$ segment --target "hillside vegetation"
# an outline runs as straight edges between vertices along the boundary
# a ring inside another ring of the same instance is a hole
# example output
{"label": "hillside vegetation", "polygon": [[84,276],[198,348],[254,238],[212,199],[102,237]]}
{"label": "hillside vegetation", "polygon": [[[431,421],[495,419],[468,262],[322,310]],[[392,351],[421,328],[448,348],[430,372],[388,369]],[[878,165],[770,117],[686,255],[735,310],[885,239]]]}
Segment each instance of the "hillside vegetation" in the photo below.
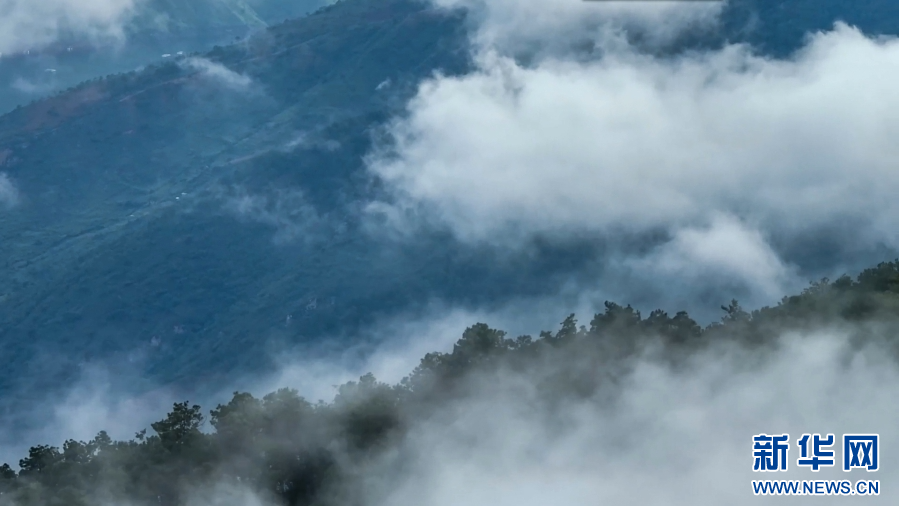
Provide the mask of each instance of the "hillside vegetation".
{"label": "hillside vegetation", "polygon": [[[403,114],[421,82],[434,74],[461,75],[471,71],[468,13],[438,9],[419,0],[344,0],[300,19],[278,22],[283,13],[268,4],[251,4],[258,17],[246,11],[244,1],[192,4],[159,0],[153,4],[159,12],[172,12],[172,26],[189,31],[202,20],[225,25],[232,17],[255,27],[261,18],[269,26],[250,37],[205,52],[159,61],[132,72],[93,78],[67,90],[0,116],[0,171],[18,190],[17,206],[0,209],[0,342],[5,366],[0,371],[0,412],[10,427],[24,427],[35,409],[75,376],[81,363],[107,363],[126,388],[147,389],[151,385],[178,385],[198,391],[233,375],[271,367],[271,343],[287,346],[355,335],[380,318],[415,313],[433,299],[465,307],[496,307],[511,299],[552,295],[571,279],[594,279],[595,260],[604,253],[602,241],[589,239],[561,244],[538,239],[522,254],[502,254],[493,249],[461,244],[442,230],[424,231],[412,241],[394,241],[386,234],[372,233],[359,208],[381,194],[380,183],[365,171],[365,161],[389,120]],[[733,40],[751,43],[762,53],[783,56],[800,47],[805,34],[844,19],[875,35],[897,33],[899,4],[891,0],[735,0],[729,3],[719,30],[689,43],[710,46]],[[862,297],[838,311],[868,311]],[[816,299],[800,299],[800,310]]]}
{"label": "hillside vegetation", "polygon": [[[104,431],[89,441],[68,440],[60,447],[44,444],[32,447],[16,472],[9,464],[0,468],[0,504],[73,506],[105,501],[112,503],[186,505],[197,494],[252,492],[265,500],[287,505],[360,504],[363,484],[384,479],[397,469],[370,463],[391,462],[401,467],[404,441],[408,434],[452,404],[485,389],[502,377],[515,377],[535,386],[540,404],[550,412],[567,399],[589,399],[616,382],[645,347],[662,345],[665,358],[675,364],[700,350],[725,342],[756,350],[775,349],[783,332],[844,328],[858,346],[899,325],[899,260],[865,270],[855,279],[823,280],[773,306],[746,313],[736,301],[725,307],[722,321],[703,328],[683,312],[672,316],[660,310],[644,316],[630,307],[608,302],[604,312],[594,315],[587,326],[579,326],[574,314],[566,318],[557,331],[513,338],[480,322],[467,329],[450,353],[429,353],[412,373],[396,386],[379,382],[370,374],[339,387],[332,403],[311,404],[291,389],[282,389],[259,398],[237,391],[230,401],[207,412],[187,401],[174,404],[171,412],[129,441],[112,441]],[[895,360],[899,342],[892,338],[885,344]]]}

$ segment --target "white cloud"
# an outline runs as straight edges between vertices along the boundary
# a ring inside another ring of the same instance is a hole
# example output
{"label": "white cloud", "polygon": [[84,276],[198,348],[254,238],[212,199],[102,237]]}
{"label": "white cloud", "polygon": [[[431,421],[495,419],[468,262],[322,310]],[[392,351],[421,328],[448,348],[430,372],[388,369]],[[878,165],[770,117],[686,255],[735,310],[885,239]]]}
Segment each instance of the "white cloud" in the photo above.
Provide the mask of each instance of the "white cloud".
{"label": "white cloud", "polygon": [[342,233],[344,229],[342,224],[329,223],[323,216],[319,215],[302,191],[294,190],[282,190],[274,191],[269,195],[250,193],[241,187],[228,190],[220,190],[226,210],[241,219],[270,226],[275,229],[274,242],[280,244],[294,242],[312,243],[326,236]]}
{"label": "white cloud", "polygon": [[[243,378],[223,389],[218,397],[227,397],[236,388],[247,389],[255,395],[262,395],[283,387],[295,388],[310,401],[331,401],[336,392],[334,386],[356,380],[364,374],[371,373],[380,381],[395,384],[411,373],[428,352],[451,352],[455,343],[460,339],[465,329],[480,321],[508,332],[511,338],[528,332],[534,335],[542,329],[555,329],[564,317],[573,310],[585,317],[597,308],[597,301],[577,290],[563,291],[550,297],[530,299],[516,298],[499,307],[491,308],[451,307],[439,301],[433,301],[422,311],[402,314],[375,322],[349,340],[360,344],[349,347],[344,346],[348,339],[335,336],[331,339],[324,339],[290,351],[279,350],[273,358],[277,365],[276,371],[263,377]],[[301,324],[302,314],[292,314],[290,320],[285,319],[285,326]]]}
{"label": "white cloud", "polygon": [[12,181],[5,173],[0,172],[0,206],[8,209],[14,207],[19,203],[20,199],[19,193]]}
{"label": "white cloud", "polygon": [[53,406],[53,424],[43,429],[42,437],[32,439],[40,441],[57,439],[61,436],[78,440],[90,440],[101,430],[105,430],[115,439],[130,440],[136,431],[148,427],[150,423],[163,417],[171,405],[173,393],[161,388],[136,397],[119,390],[117,384],[122,378],[117,378],[110,374],[105,368],[96,366],[84,366],[80,376],[67,393],[64,400]]}
{"label": "white cloud", "polygon": [[44,83],[36,82],[20,77],[16,77],[10,85],[11,88],[21,93],[31,95],[40,95],[48,93],[53,89],[53,83]]}
{"label": "white cloud", "polygon": [[203,75],[229,88],[240,91],[249,89],[254,81],[249,77],[231,70],[219,63],[204,58],[194,57],[189,57],[182,64],[189,68],[200,71]]}
{"label": "white cloud", "polygon": [[318,343],[312,350],[302,349],[295,353],[279,354],[277,371],[269,376],[253,381],[252,391],[260,395],[285,387],[295,388],[310,401],[315,402],[319,400],[330,402],[336,393],[335,386],[354,380],[370,372],[380,381],[397,383],[414,369],[425,354],[436,351],[450,351],[464,329],[476,321],[481,314],[461,309],[449,309],[434,307],[427,316],[408,319],[401,317],[374,325],[361,336],[363,345],[343,350],[336,356],[321,356],[323,347]]}
{"label": "white cloud", "polygon": [[55,394],[48,394],[41,399],[37,409],[29,413],[27,429],[7,427],[0,431],[0,465],[6,461],[12,465],[27,453],[30,446],[38,444],[48,444],[59,447],[66,440],[90,441],[101,431],[105,431],[115,440],[131,440],[136,432],[149,427],[151,423],[162,418],[170,409],[173,402],[183,400],[171,389],[157,388],[137,396],[125,386],[134,379],[111,373],[103,364],[89,364],[81,364],[79,374],[59,397]]}
{"label": "white cloud", "polygon": [[424,203],[440,213],[464,237],[480,239],[511,223],[542,233],[562,229],[604,230],[621,224],[639,228],[690,222],[713,211],[753,214],[785,225],[827,221],[835,215],[871,214],[891,208],[899,176],[893,165],[899,146],[893,140],[899,129],[899,99],[882,72],[899,64],[899,42],[876,42],[845,26],[818,36],[795,62],[765,60],[736,47],[701,57],[685,57],[672,62],[629,53],[609,57],[592,65],[553,60],[535,68],[524,68],[503,57],[482,57],[480,72],[460,78],[439,78],[425,83],[409,107],[410,117],[393,125],[398,157],[374,158],[370,166],[413,203]]}
{"label": "white cloud", "polygon": [[139,0],[0,0],[0,53],[6,53],[38,49],[53,42],[62,34],[72,34],[98,40],[118,40],[122,38],[124,26],[134,13]]}
{"label": "white cloud", "polygon": [[695,290],[703,286],[710,287],[728,280],[747,285],[752,293],[759,294],[769,301],[778,299],[784,295],[784,286],[799,289],[804,283],[777,255],[760,232],[729,216],[715,216],[707,227],[679,229],[669,242],[662,245],[645,257],[629,259],[630,267],[651,278],[660,279],[659,276],[686,281]]}
{"label": "white cloud", "polygon": [[[660,254],[669,258],[704,248],[687,242],[704,238],[693,232],[723,214],[747,222],[764,237],[785,237],[849,223],[858,242],[871,250],[880,244],[899,248],[899,217],[895,196],[899,190],[899,142],[899,96],[892,90],[899,77],[899,40],[867,38],[857,30],[840,24],[833,31],[813,36],[804,50],[788,61],[755,56],[747,47],[730,46],[718,51],[659,58],[616,45],[601,58],[589,61],[558,56],[525,65],[505,56],[500,46],[477,51],[477,72],[461,77],[436,77],[424,83],[405,115],[390,126],[394,144],[372,154],[368,167],[393,190],[392,200],[370,206],[408,224],[409,214],[449,226],[460,239],[473,242],[518,240],[535,234],[569,237],[582,234],[616,237],[623,231],[640,234],[661,230],[678,239]],[[783,278],[779,251],[757,244],[760,256],[750,260],[766,265],[768,279]],[[754,276],[751,263],[727,267],[732,273]],[[696,260],[720,264],[719,259],[693,255]],[[774,285],[765,284],[763,292],[778,291]]]}

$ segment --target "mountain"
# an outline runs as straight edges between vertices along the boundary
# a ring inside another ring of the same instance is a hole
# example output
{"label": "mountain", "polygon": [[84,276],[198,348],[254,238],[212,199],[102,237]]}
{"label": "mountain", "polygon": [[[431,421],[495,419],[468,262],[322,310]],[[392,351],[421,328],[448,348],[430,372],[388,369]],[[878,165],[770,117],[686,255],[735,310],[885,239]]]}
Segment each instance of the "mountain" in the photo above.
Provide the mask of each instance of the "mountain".
{"label": "mountain", "polygon": [[60,91],[94,77],[132,70],[158,60],[164,54],[205,52],[217,44],[228,44],[274,24],[302,16],[331,3],[330,0],[196,0],[184,1],[162,0],[148,0],[139,3],[133,15],[122,21],[123,40],[108,42],[91,40],[76,33],[63,33],[55,43],[47,47],[35,47],[18,53],[0,54],[0,113]]}
{"label": "mountain", "polygon": [[[364,160],[385,123],[402,112],[421,81],[437,72],[456,76],[471,70],[466,12],[439,10],[417,0],[344,0],[308,16],[280,23],[243,39],[246,32],[290,12],[243,2],[211,2],[191,10],[183,3],[159,1],[152,4],[174,33],[190,33],[205,22],[214,27],[239,26],[240,40],[197,55],[173,53],[139,70],[90,79],[59,94],[16,109],[0,117],[0,171],[15,188],[17,205],[0,211],[0,340],[5,366],[0,374],[4,416],[23,423],[43,398],[76,376],[81,364],[104,363],[139,389],[174,383],[200,390],[235,374],[266,368],[282,347],[350,336],[376,320],[422,309],[431,299],[488,307],[513,299],[556,293],[564,281],[588,273],[605,246],[598,241],[538,242],[524,255],[503,255],[495,250],[460,244],[438,229],[406,241],[371,233],[361,206],[381,190],[366,172]],[[740,39],[757,45],[762,52],[785,55],[800,45],[805,31],[827,28],[845,13],[874,32],[895,33],[899,16],[892,2],[827,2],[824,14],[810,9],[822,2],[747,0],[729,3],[720,32],[705,44]],[[136,40],[153,40],[150,14],[138,20]]]}
{"label": "mountain", "polygon": [[327,0],[195,0],[188,2],[169,0],[149,0],[141,4],[137,15],[132,19],[127,28],[131,35],[138,35],[156,32],[186,32],[193,33],[217,30],[226,27],[243,27],[257,29],[302,16],[334,2]]}
{"label": "mountain", "polygon": [[[306,18],[280,25],[244,43],[214,50],[197,68],[187,59],[154,65],[145,70],[87,82],[66,93],[13,111],[0,119],[0,164],[21,195],[19,206],[2,215],[0,341],[11,368],[4,370],[0,390],[28,395],[60,384],[80,362],[118,357],[112,362],[166,381],[265,365],[266,351],[263,341],[274,335],[291,342],[337,331],[414,300],[447,268],[460,273],[457,287],[481,274],[448,251],[421,244],[395,247],[363,234],[346,208],[369,184],[358,176],[369,142],[368,129],[386,119],[420,80],[438,68],[460,73],[468,63],[460,17],[432,10],[415,1],[348,2]],[[203,69],[201,65],[226,65],[253,82],[237,89]],[[375,89],[388,79],[397,84],[383,95]]]}

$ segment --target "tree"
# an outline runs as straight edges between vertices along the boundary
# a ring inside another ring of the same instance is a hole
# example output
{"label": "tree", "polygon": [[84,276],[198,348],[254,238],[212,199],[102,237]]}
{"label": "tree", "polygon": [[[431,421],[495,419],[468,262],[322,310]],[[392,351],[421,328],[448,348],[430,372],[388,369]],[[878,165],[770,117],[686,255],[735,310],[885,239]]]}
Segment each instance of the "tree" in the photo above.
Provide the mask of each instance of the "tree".
{"label": "tree", "polygon": [[661,345],[673,361],[721,337],[743,344],[760,344],[778,332],[840,318],[869,318],[876,322],[899,326],[899,294],[894,292],[894,266],[883,266],[866,272],[864,284],[843,276],[831,284],[825,280],[775,306],[747,313],[735,299],[721,308],[725,313],[720,322],[702,328],[683,310],[672,316],[662,310],[652,311],[645,320],[633,307],[607,302],[605,312],[594,316],[589,334],[605,336],[601,339],[587,339],[574,314],[567,315],[557,332],[542,331],[538,340],[525,336],[510,341],[504,332],[480,323],[466,329],[451,353],[428,353],[409,377],[396,387],[379,381],[371,373],[339,386],[334,402],[311,405],[293,389],[281,389],[259,399],[248,393],[235,392],[229,402],[208,412],[215,434],[202,434],[204,419],[198,406],[177,402],[166,418],[151,425],[156,434],[147,438],[145,429],[128,442],[114,442],[104,431],[88,442],[67,439],[60,449],[45,445],[32,447],[17,473],[7,465],[0,467],[0,503],[22,506],[84,505],[97,503],[97,493],[105,494],[100,502],[141,506],[178,506],[190,504],[184,486],[204,485],[216,480],[231,480],[286,505],[357,504],[358,481],[378,478],[360,475],[356,462],[391,462],[381,456],[394,455],[413,424],[443,413],[439,410],[481,385],[477,380],[496,378],[490,373],[519,374],[522,380],[533,381],[540,404],[555,413],[573,399],[595,398],[599,386],[614,381],[646,344]]}
{"label": "tree", "polygon": [[20,460],[19,465],[21,469],[20,474],[23,476],[28,476],[45,471],[53,466],[62,460],[62,456],[58,448],[47,445],[39,445],[30,448],[28,457]]}
{"label": "tree", "polygon": [[366,449],[381,441],[392,431],[400,426],[401,420],[399,409],[401,398],[398,394],[401,390],[376,380],[373,374],[369,373],[360,378],[359,382],[350,382],[339,387],[338,393],[334,401],[335,415],[351,447],[359,449]]}
{"label": "tree", "polygon": [[721,306],[721,309],[727,313],[722,317],[722,321],[726,323],[731,323],[748,322],[750,319],[750,314],[744,311],[736,299],[733,299],[728,306]]}
{"label": "tree", "polygon": [[462,361],[471,363],[479,361],[482,358],[490,355],[497,351],[508,348],[505,338],[506,332],[490,328],[487,324],[479,323],[464,331],[462,338],[454,345],[453,356],[462,359]]}
{"label": "tree", "polygon": [[15,488],[17,480],[16,472],[5,462],[0,468],[0,497],[10,492]]}
{"label": "tree", "polygon": [[613,302],[607,301],[604,304],[605,308],[605,312],[601,314],[596,314],[591,322],[590,334],[595,335],[599,335],[609,331],[624,331],[637,327],[641,321],[641,316],[640,312],[634,309],[629,305],[623,307]]}
{"label": "tree", "polygon": [[175,403],[172,410],[165,419],[151,424],[152,429],[157,433],[164,447],[170,450],[185,446],[196,440],[202,435],[200,428],[204,421],[200,405],[189,406],[189,402]]}
{"label": "tree", "polygon": [[247,438],[252,441],[262,432],[263,414],[262,402],[248,393],[234,392],[232,399],[227,405],[218,405],[216,409],[210,411],[211,418],[210,422],[220,436],[232,439]]}
{"label": "tree", "polygon": [[[577,337],[579,333],[577,322],[576,315],[572,313],[561,323],[561,327],[554,337],[557,342],[563,343],[568,341]],[[586,329],[582,326],[580,330],[582,334],[586,332]]]}

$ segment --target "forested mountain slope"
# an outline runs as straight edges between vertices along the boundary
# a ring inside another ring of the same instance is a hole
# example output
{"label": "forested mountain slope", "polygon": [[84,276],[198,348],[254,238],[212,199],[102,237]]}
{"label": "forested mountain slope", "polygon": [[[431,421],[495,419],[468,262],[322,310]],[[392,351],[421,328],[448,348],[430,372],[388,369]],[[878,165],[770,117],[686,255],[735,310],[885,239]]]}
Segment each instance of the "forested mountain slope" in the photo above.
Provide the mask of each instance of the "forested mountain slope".
{"label": "forested mountain slope", "polygon": [[[368,183],[354,176],[368,147],[368,128],[387,117],[418,80],[441,68],[450,73],[465,69],[466,60],[459,18],[409,1],[355,1],[305,19],[280,25],[245,44],[213,51],[207,59],[164,63],[140,72],[94,80],[58,96],[15,111],[0,118],[0,163],[20,195],[18,206],[2,215],[0,338],[8,364],[0,383],[5,393],[29,383],[36,392],[57,383],[80,361],[116,356],[125,368],[144,367],[149,375],[189,376],[212,365],[219,372],[261,363],[263,336],[279,333],[289,339],[318,335],[413,299],[429,279],[417,273],[427,264],[450,268],[456,260],[440,249],[414,260],[412,251],[382,252],[376,239],[357,233],[357,224],[347,223],[348,205]],[[375,90],[385,80],[397,83],[384,94]],[[234,69],[217,75],[223,63]]]}
{"label": "forested mountain slope", "polygon": [[[0,504],[31,505],[93,504],[97,500],[142,505],[261,501],[284,505],[375,504],[407,485],[399,478],[413,473],[411,465],[429,465],[436,456],[419,447],[425,462],[414,461],[423,430],[434,430],[433,420],[445,420],[454,430],[476,435],[490,430],[489,421],[502,414],[511,394],[528,395],[528,411],[542,413],[561,438],[576,423],[577,413],[571,406],[596,405],[605,410],[618,409],[620,391],[649,349],[676,370],[696,366],[690,358],[709,350],[743,351],[746,356],[767,360],[785,351],[781,336],[791,332],[808,332],[826,346],[826,334],[837,328],[847,329],[854,347],[839,356],[847,361],[862,358],[865,344],[884,344],[885,360],[895,362],[899,348],[895,336],[881,342],[899,324],[899,262],[889,262],[864,271],[859,277],[817,282],[802,293],[784,298],[779,305],[746,313],[735,301],[724,308],[723,321],[703,328],[686,314],[655,311],[645,317],[630,307],[607,302],[606,309],[581,326],[571,314],[556,331],[515,337],[481,323],[469,327],[449,353],[431,353],[398,385],[383,384],[370,374],[339,387],[333,402],[312,404],[288,388],[258,398],[237,391],[229,402],[209,411],[187,402],[176,403],[169,414],[128,441],[114,441],[103,431],[90,441],[66,440],[62,446],[36,445],[21,459],[18,473],[9,465],[0,466]],[[489,409],[481,408],[475,420],[460,418],[459,407],[487,395]],[[515,420],[502,418],[504,431],[516,431]],[[755,360],[745,359],[744,368],[751,371]],[[661,410],[658,417],[672,416]]]}
{"label": "forested mountain slope", "polygon": [[[564,281],[589,269],[602,243],[537,244],[525,254],[508,257],[490,249],[462,245],[437,230],[407,242],[368,232],[359,206],[380,189],[363,168],[380,126],[402,112],[421,81],[437,72],[462,75],[471,68],[465,11],[446,11],[415,0],[345,0],[312,15],[273,26],[247,40],[217,48],[201,56],[182,55],[134,72],[98,78],[0,117],[0,170],[16,189],[16,204],[0,210],[0,340],[5,366],[0,372],[4,416],[25,419],[33,406],[77,373],[78,364],[97,361],[154,385],[177,382],[201,388],[237,371],[259,370],[270,363],[270,341],[291,344],[347,335],[382,316],[416,310],[430,299],[488,306],[515,297],[554,293]],[[827,28],[842,18],[875,33],[896,33],[899,17],[894,2],[835,2],[733,1],[713,42],[746,41],[771,54],[786,54],[800,45],[805,32]],[[241,11],[237,1],[210,14]]]}

